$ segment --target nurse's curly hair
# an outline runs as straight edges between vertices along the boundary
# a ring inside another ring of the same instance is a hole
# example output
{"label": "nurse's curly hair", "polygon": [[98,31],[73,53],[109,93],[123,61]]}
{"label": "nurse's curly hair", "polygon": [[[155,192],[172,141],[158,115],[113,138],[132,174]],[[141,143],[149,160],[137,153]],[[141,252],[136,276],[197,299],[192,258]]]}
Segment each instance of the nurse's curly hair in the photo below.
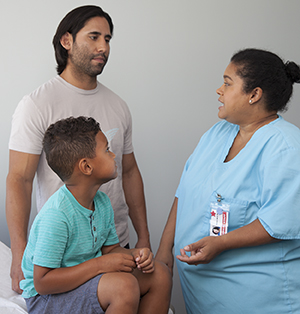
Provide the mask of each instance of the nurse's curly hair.
{"label": "nurse's curly hair", "polygon": [[292,95],[294,83],[300,83],[300,68],[295,62],[288,62],[284,63],[284,61],[274,53],[264,50],[250,48],[250,49],[241,50],[232,56],[231,61],[237,68],[237,74],[243,79],[244,83],[243,89],[245,93],[249,93],[259,86],[263,91],[267,111],[285,111],[288,103]]}
{"label": "nurse's curly hair", "polygon": [[99,123],[91,117],[85,117],[81,116],[76,118],[72,117],[60,120],[53,124],[51,124],[45,133],[43,141],[43,149],[46,155],[46,159],[51,169],[64,181],[70,178],[78,161],[83,158],[94,158],[96,155],[95,151],[96,145],[96,136],[101,129]]}

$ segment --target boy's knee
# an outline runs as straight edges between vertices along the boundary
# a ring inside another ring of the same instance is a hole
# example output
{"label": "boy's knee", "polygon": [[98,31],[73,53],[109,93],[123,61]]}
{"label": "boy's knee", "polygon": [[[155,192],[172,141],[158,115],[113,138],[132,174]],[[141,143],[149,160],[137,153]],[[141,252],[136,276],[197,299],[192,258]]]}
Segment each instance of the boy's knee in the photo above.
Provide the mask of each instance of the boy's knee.
{"label": "boy's knee", "polygon": [[122,299],[135,302],[137,300],[139,300],[140,296],[140,291],[139,284],[137,280],[132,274],[128,273],[124,273],[120,272],[121,273],[116,273],[116,277],[117,277],[115,281],[113,291],[113,295],[116,297],[122,298]]}
{"label": "boy's knee", "polygon": [[137,308],[139,303],[140,295],[140,291],[138,282],[136,278],[130,273],[119,272],[117,273],[107,273],[103,275],[99,282],[98,289],[98,297],[100,304],[105,311],[109,305],[114,307],[117,306],[124,306],[132,308]]}
{"label": "boy's knee", "polygon": [[154,270],[152,280],[152,288],[153,288],[170,293],[172,289],[172,284],[173,284],[172,280],[172,276],[169,268],[164,264],[158,261],[155,261],[154,268]]}
{"label": "boy's knee", "polygon": [[131,296],[137,296],[138,298],[140,297],[140,293],[139,284],[136,278],[130,273],[119,273],[120,277],[118,282],[118,286],[117,288],[120,293],[124,294],[128,294]]}
{"label": "boy's knee", "polygon": [[121,300],[124,304],[124,306],[133,308],[138,307],[139,302],[140,298],[140,290],[139,285],[137,280],[132,274],[128,273],[120,273],[120,278],[118,283],[118,287],[116,287],[116,295],[115,297]]}
{"label": "boy's knee", "polygon": [[171,273],[169,269],[166,265],[159,261],[155,261],[155,272],[154,270],[155,275],[155,279],[159,284],[169,288],[173,287],[172,286],[172,277]]}

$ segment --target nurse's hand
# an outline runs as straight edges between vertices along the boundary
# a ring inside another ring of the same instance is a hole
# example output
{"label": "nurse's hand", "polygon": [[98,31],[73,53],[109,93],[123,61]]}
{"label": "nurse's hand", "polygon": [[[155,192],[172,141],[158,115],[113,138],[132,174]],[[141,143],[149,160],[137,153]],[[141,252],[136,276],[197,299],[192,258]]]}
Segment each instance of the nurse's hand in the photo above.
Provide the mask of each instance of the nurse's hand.
{"label": "nurse's hand", "polygon": [[[224,246],[222,245],[222,241],[221,237],[208,236],[194,243],[190,244],[186,246],[182,249],[180,249],[180,255],[175,256],[177,259],[190,265],[206,264],[210,262],[218,255],[224,250]],[[190,256],[185,253],[190,251]]]}

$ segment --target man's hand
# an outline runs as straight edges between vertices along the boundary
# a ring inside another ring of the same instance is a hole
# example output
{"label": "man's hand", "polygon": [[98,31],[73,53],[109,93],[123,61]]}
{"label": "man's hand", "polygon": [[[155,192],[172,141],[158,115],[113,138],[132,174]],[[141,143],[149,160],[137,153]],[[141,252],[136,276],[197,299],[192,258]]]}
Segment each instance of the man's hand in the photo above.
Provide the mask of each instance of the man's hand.
{"label": "man's hand", "polygon": [[12,281],[12,290],[20,294],[22,293],[22,290],[21,290],[19,285],[20,281],[24,279],[24,276],[21,267],[21,262],[22,258],[18,259],[19,260],[13,259],[12,261],[10,274]]}

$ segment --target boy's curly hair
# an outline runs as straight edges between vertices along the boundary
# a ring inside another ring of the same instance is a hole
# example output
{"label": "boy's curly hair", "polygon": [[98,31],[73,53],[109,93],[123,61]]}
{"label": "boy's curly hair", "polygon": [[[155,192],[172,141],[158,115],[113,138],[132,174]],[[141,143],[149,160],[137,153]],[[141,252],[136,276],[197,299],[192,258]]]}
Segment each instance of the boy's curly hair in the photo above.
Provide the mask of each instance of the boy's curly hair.
{"label": "boy's curly hair", "polygon": [[76,118],[72,117],[60,120],[50,126],[45,133],[43,141],[43,149],[46,155],[46,159],[51,169],[64,181],[70,178],[74,170],[76,163],[82,158],[95,158],[96,139],[97,132],[101,131],[99,123],[94,118],[81,116]]}

